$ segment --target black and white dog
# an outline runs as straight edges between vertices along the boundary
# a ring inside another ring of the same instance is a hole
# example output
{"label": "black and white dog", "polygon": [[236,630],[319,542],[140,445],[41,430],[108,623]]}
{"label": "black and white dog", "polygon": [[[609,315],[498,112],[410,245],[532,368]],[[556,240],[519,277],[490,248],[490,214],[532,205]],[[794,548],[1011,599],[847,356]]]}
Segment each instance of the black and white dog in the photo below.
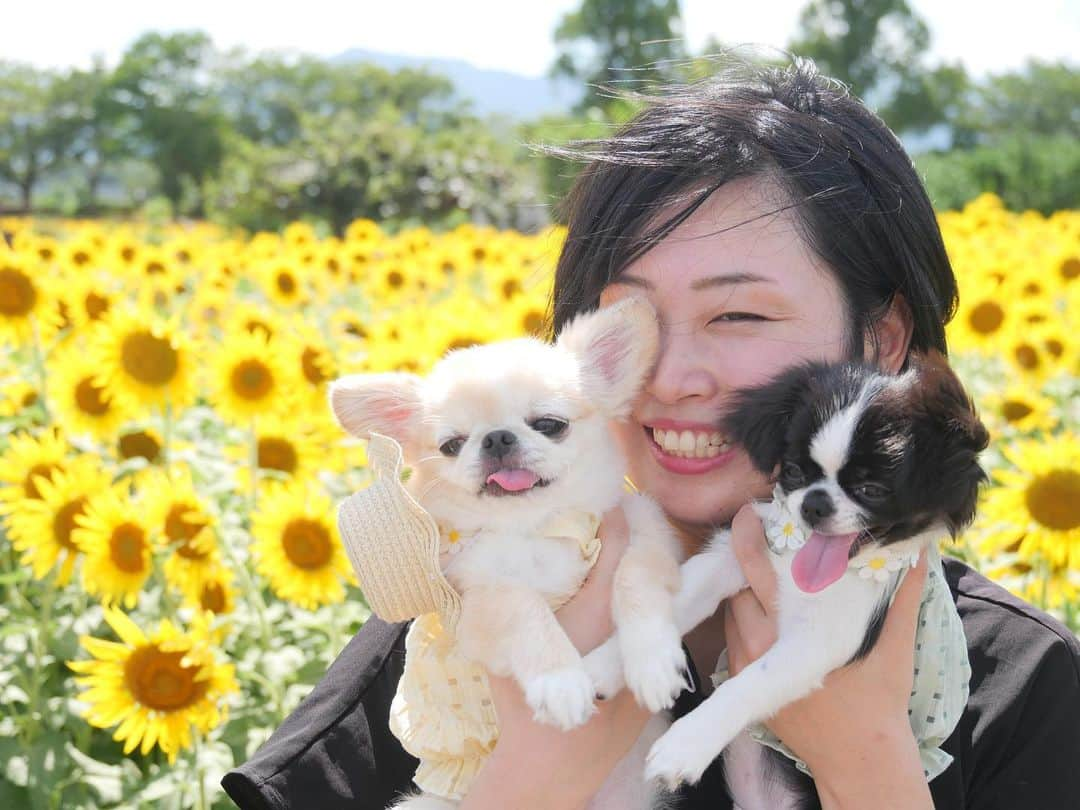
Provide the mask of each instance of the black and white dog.
{"label": "black and white dog", "polygon": [[[650,750],[647,774],[671,784],[698,781],[709,764],[747,728],[820,687],[827,673],[868,654],[878,638],[889,605],[906,567],[913,566],[923,548],[947,534],[954,536],[974,518],[979,484],[986,478],[977,458],[989,438],[963,388],[943,357],[934,353],[913,357],[908,371],[893,377],[867,365],[811,363],[789,370],[765,386],[739,393],[721,429],[746,449],[756,467],[770,475],[779,469],[775,503],[759,505],[759,515],[783,503],[803,539],[769,555],[777,576],[778,640],[763,656],[724,683],[696,709],[678,721]],[[713,614],[721,601],[748,586],[730,546],[730,531],[714,535],[704,551],[684,562],[675,613],[681,634]],[[610,641],[599,648],[588,663],[602,693],[610,693],[622,686]],[[768,794],[745,785],[747,807]],[[733,770],[729,750],[726,765],[729,787]],[[760,768],[738,768],[743,773],[763,773]],[[763,748],[752,742],[741,749]]]}

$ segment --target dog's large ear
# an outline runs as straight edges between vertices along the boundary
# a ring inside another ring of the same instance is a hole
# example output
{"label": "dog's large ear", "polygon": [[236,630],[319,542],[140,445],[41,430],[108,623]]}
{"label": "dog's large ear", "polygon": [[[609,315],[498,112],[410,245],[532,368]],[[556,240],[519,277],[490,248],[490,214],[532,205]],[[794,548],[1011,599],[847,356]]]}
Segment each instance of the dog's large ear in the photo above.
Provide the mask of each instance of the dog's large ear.
{"label": "dog's large ear", "polygon": [[909,368],[918,376],[918,385],[911,388],[918,400],[910,405],[919,456],[936,465],[940,478],[950,532],[954,537],[975,519],[979,485],[988,479],[978,460],[980,452],[988,446],[989,436],[962,384],[940,352],[930,351],[909,357]]}
{"label": "dog's large ear", "polygon": [[417,442],[422,403],[420,391],[421,379],[416,375],[404,373],[351,374],[330,383],[328,396],[332,412],[339,423],[347,432],[365,439],[373,432],[392,437],[402,446],[406,457],[412,457]]}
{"label": "dog's large ear", "polygon": [[629,415],[632,404],[651,372],[658,351],[659,331],[655,309],[643,298],[635,296],[623,299],[595,311],[578,316],[561,331],[556,345],[575,353],[580,363],[584,394],[615,419]]}
{"label": "dog's large ear", "polygon": [[745,449],[756,469],[770,475],[781,459],[786,448],[788,428],[797,410],[809,394],[815,376],[823,370],[821,364],[812,363],[794,367],[785,371],[764,385],[740,390],[732,396],[720,428],[729,440],[736,442]]}

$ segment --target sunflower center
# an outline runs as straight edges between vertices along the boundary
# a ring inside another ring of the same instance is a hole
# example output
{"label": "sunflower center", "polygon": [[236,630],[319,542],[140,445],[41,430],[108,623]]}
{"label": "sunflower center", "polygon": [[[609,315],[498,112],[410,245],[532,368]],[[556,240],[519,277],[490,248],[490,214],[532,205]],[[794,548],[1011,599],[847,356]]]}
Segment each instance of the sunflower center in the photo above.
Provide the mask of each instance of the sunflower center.
{"label": "sunflower center", "polygon": [[257,319],[251,318],[246,322],[245,327],[250,334],[257,334],[260,332],[264,333],[267,337],[273,337],[273,329],[266,323]]}
{"label": "sunflower center", "polygon": [[297,469],[298,457],[294,445],[286,439],[275,437],[259,438],[258,445],[258,467],[265,469],[273,469],[292,474]]}
{"label": "sunflower center", "polygon": [[1056,359],[1060,359],[1064,352],[1065,346],[1063,342],[1055,338],[1049,338],[1044,341],[1044,345],[1049,354],[1050,354]]}
{"label": "sunflower center", "polygon": [[37,299],[37,293],[36,289],[28,277],[21,271],[13,267],[2,267],[0,271],[0,314],[10,317],[20,317],[25,316],[33,309]]}
{"label": "sunflower center", "polygon": [[186,516],[198,509],[189,504],[177,503],[172,505],[165,519],[165,533],[170,542],[180,543],[176,550],[181,557],[189,559],[203,559],[207,556],[205,552],[195,547],[191,541],[208,525],[206,521],[190,519]]}
{"label": "sunflower center", "polygon": [[295,292],[297,284],[294,278],[289,273],[282,273],[277,276],[277,284],[278,288],[283,294],[290,295]]}
{"label": "sunflower center", "polygon": [[72,529],[76,528],[75,517],[83,513],[87,499],[84,495],[65,504],[56,512],[53,522],[53,534],[55,539],[62,547],[72,551],[79,551],[71,538]]}
{"label": "sunflower center", "polygon": [[545,322],[543,315],[535,311],[527,312],[522,321],[522,325],[527,333],[536,336],[543,334]]}
{"label": "sunflower center", "polygon": [[388,273],[386,278],[388,286],[393,289],[397,289],[403,286],[405,279],[403,274],[397,270],[393,270]]}
{"label": "sunflower center", "polygon": [[161,446],[152,436],[144,431],[138,431],[121,436],[118,443],[121,459],[127,459],[141,457],[150,462],[154,462],[160,454]]}
{"label": "sunflower center", "polygon": [[314,385],[318,385],[325,381],[327,377],[317,362],[320,355],[319,349],[307,347],[303,352],[301,361],[303,373],[306,379]]}
{"label": "sunflower center", "polygon": [[183,666],[181,662],[185,655],[183,651],[165,652],[153,644],[136,649],[125,664],[125,683],[138,702],[144,706],[161,711],[174,711],[192,705],[205,695],[208,681],[196,679],[201,667]]}
{"label": "sunflower center", "polygon": [[215,582],[211,582],[204,585],[200,595],[200,603],[203,609],[211,611],[215,613],[222,613],[225,609],[226,603],[224,590],[220,584]]}
{"label": "sunflower center", "polygon": [[1005,402],[1002,407],[1002,413],[1004,417],[1008,422],[1013,423],[1019,421],[1032,413],[1033,409],[1030,405],[1019,401],[1011,400]]}
{"label": "sunflower center", "polygon": [[178,369],[178,354],[167,339],[154,336],[149,331],[141,331],[128,335],[123,341],[121,351],[121,362],[124,369],[129,375],[140,383],[152,386],[164,385],[174,378]]}
{"label": "sunflower center", "polygon": [[42,476],[51,481],[53,472],[60,469],[60,465],[54,464],[36,464],[28,472],[24,480],[24,490],[26,497],[41,500],[42,496],[34,480],[35,476]]}
{"label": "sunflower center", "polygon": [[109,301],[107,297],[98,294],[94,292],[90,292],[85,296],[84,303],[86,314],[92,320],[98,320],[109,311]]}
{"label": "sunflower center", "polygon": [[522,288],[519,282],[515,279],[508,279],[502,283],[502,294],[505,300],[509,300],[518,294],[522,292]]}
{"label": "sunflower center", "polygon": [[308,570],[321,568],[327,564],[331,558],[332,550],[329,533],[321,524],[311,520],[300,518],[289,522],[283,533],[283,545],[286,555],[293,564],[300,568]]}
{"label": "sunflower center", "polygon": [[165,266],[161,261],[153,260],[148,262],[145,268],[147,275],[154,275],[163,274],[165,271]]}
{"label": "sunflower center", "polygon": [[1000,305],[992,301],[984,301],[977,305],[971,312],[969,316],[969,322],[973,330],[984,335],[991,334],[997,331],[1003,323],[1005,316],[1004,311]]}
{"label": "sunflower center", "polygon": [[141,573],[144,569],[144,551],[146,547],[144,531],[138,526],[131,523],[123,523],[114,528],[110,540],[110,556],[116,567],[127,573]]}
{"label": "sunflower center", "polygon": [[1080,276],[1080,259],[1073,257],[1069,257],[1062,263],[1060,268],[1061,276],[1067,280],[1071,280]]}
{"label": "sunflower center", "polygon": [[1067,531],[1080,527],[1080,472],[1069,469],[1056,469],[1038,476],[1030,483],[1025,493],[1025,499],[1028,511],[1037,522],[1050,529],[1058,531]]}
{"label": "sunflower center", "polygon": [[91,416],[101,416],[109,410],[109,401],[102,397],[103,389],[93,383],[93,377],[86,377],[77,384],[75,391],[75,401],[80,411]]}
{"label": "sunflower center", "polygon": [[273,388],[273,377],[268,367],[257,359],[252,358],[242,361],[234,367],[231,377],[232,390],[236,395],[248,400],[260,400],[267,396]]}
{"label": "sunflower center", "polygon": [[1014,357],[1019,365],[1026,370],[1031,370],[1036,369],[1039,365],[1039,357],[1037,352],[1034,347],[1026,344],[1020,344],[1014,348]]}

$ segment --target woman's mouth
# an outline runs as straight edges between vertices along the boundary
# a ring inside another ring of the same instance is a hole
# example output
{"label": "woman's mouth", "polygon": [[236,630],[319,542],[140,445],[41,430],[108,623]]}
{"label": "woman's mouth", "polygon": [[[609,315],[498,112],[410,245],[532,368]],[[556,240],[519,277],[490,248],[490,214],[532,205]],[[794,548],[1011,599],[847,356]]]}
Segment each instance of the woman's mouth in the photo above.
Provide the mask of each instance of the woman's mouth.
{"label": "woman's mouth", "polygon": [[720,433],[711,429],[692,429],[675,425],[664,427],[656,425],[642,425],[655,459],[665,469],[680,474],[700,474],[724,465],[733,455],[733,445]]}

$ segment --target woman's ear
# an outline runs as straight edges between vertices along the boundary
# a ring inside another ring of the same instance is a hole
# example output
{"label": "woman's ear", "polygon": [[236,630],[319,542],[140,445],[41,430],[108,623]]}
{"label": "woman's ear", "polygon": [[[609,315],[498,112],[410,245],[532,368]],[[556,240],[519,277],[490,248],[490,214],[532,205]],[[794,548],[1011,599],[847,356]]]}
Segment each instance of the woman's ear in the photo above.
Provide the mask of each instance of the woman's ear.
{"label": "woman's ear", "polygon": [[913,319],[909,304],[900,292],[896,292],[884,316],[871,325],[873,335],[867,335],[864,356],[872,358],[876,365],[884,372],[896,374],[903,368],[908,353],[913,329]]}

